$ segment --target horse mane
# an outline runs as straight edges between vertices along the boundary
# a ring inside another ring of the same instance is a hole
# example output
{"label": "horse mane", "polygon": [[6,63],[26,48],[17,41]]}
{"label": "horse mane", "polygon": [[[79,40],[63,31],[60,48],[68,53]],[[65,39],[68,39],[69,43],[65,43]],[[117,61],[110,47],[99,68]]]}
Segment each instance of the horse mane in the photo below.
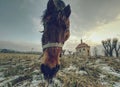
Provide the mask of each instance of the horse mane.
{"label": "horse mane", "polygon": [[[55,7],[54,9],[49,9],[49,8],[53,8],[50,4],[51,0],[49,0],[48,4],[47,4],[47,9],[43,12],[43,15],[42,15],[42,21],[44,24],[45,21],[47,16],[47,17],[53,14],[53,11],[54,13],[56,12],[59,11],[65,8],[66,5],[65,4],[62,0],[53,0]],[[48,7],[50,7],[48,8]]]}

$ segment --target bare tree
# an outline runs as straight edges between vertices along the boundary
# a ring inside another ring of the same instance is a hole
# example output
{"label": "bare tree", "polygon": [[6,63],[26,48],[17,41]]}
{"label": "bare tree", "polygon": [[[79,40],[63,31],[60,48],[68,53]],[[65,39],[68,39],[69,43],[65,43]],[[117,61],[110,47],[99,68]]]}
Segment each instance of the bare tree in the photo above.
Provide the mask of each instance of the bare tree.
{"label": "bare tree", "polygon": [[102,41],[102,44],[105,50],[106,57],[107,56],[111,56],[112,58],[113,54],[113,50],[115,49],[116,57],[120,56],[119,55],[120,45],[119,46],[117,45],[118,41],[118,39],[116,38],[112,39],[114,40],[109,39]]}
{"label": "bare tree", "polygon": [[102,41],[102,44],[105,50],[106,55],[108,56],[108,55],[112,57],[113,55],[114,44],[113,46],[114,42],[111,41],[111,39],[107,39],[107,40]]}
{"label": "bare tree", "polygon": [[116,38],[114,38],[113,41],[114,44],[113,45],[115,49],[116,57],[120,57],[119,56],[120,45],[118,45],[118,39]]}
{"label": "bare tree", "polygon": [[103,49],[104,53],[104,56],[108,56],[108,53],[104,50]]}

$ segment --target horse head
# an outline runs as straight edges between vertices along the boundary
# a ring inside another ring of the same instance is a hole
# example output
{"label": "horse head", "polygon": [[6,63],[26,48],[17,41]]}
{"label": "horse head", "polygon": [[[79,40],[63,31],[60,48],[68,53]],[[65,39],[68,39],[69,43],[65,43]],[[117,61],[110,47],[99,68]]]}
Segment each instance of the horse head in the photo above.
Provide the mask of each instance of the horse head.
{"label": "horse head", "polygon": [[70,5],[68,5],[66,6],[64,2],[60,0],[49,0],[47,4],[47,8],[44,13],[42,20],[44,28],[43,34],[42,37],[42,42],[43,54],[41,67],[41,71],[44,75],[44,78],[47,79],[51,79],[55,76],[58,71],[60,67],[60,62],[59,60],[60,54],[62,50],[62,48],[65,42],[69,37],[70,36],[69,25],[70,27],[69,17],[71,13]]}

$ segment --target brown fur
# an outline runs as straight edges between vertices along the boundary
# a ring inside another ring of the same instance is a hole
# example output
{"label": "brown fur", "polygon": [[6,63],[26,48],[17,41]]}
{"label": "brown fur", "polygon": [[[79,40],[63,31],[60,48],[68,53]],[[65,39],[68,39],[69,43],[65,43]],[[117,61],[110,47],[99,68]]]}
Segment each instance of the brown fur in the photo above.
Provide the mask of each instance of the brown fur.
{"label": "brown fur", "polygon": [[62,48],[58,47],[50,47],[52,48],[47,48],[44,52],[42,59],[42,63],[49,66],[51,68],[55,67],[56,65],[60,65],[59,57],[61,52]]}

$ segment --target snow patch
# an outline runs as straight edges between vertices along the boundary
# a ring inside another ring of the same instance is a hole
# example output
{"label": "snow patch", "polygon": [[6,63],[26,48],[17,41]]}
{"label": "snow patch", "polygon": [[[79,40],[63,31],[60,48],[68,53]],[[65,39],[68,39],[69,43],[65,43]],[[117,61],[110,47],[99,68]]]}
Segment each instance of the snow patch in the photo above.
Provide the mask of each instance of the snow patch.
{"label": "snow patch", "polygon": [[86,75],[88,73],[85,71],[80,70],[82,71],[76,71],[76,74]]}
{"label": "snow patch", "polygon": [[100,68],[104,71],[102,72],[105,72],[111,74],[115,76],[120,77],[120,74],[116,72],[115,71],[112,67],[106,65]]}
{"label": "snow patch", "polygon": [[66,71],[74,71],[78,69],[73,65],[68,66],[70,67],[63,69]]}
{"label": "snow patch", "polygon": [[120,87],[120,82],[115,82],[115,84],[113,84],[113,87]]}
{"label": "snow patch", "polygon": [[99,64],[102,60],[101,59],[97,59],[95,62],[95,64]]}
{"label": "snow patch", "polygon": [[31,85],[29,86],[32,87],[38,87],[38,86],[40,82],[39,80],[33,80]]}

